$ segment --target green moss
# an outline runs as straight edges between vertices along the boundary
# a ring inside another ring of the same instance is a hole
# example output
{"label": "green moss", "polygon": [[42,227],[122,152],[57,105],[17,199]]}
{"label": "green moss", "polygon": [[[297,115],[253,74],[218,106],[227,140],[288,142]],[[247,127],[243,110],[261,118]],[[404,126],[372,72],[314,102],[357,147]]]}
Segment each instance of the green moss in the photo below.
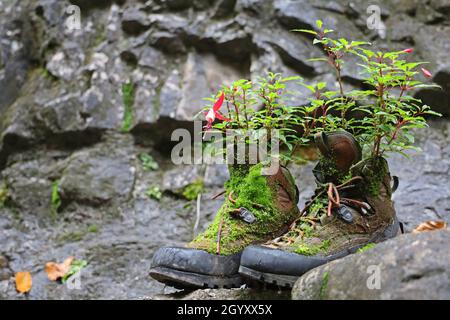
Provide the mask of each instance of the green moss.
{"label": "green moss", "polygon": [[162,196],[162,192],[158,186],[152,186],[147,189],[146,194],[149,198],[159,201],[161,200]]}
{"label": "green moss", "polygon": [[379,159],[374,159],[373,168],[375,169],[364,172],[366,175],[368,183],[367,186],[368,190],[367,190],[369,194],[373,196],[377,196],[380,192],[381,185],[384,178],[387,173],[387,167],[380,162]]}
{"label": "green moss", "polygon": [[95,38],[93,42],[93,47],[97,47],[99,45],[103,42],[107,40],[107,36],[105,30],[105,25],[102,24],[98,24],[98,26],[96,29],[96,33]]}
{"label": "green moss", "polygon": [[37,72],[44,78],[48,80],[53,81],[58,80],[58,78],[52,75],[49,71],[49,70],[44,67],[39,67],[38,69],[37,67]]}
{"label": "green moss", "polygon": [[61,278],[62,283],[64,283],[71,277],[79,272],[88,265],[88,262],[84,260],[73,260],[73,261],[67,273]]}
{"label": "green moss", "polygon": [[322,212],[323,213],[326,213],[326,211],[328,203],[328,198],[324,197],[320,197],[316,199],[315,200],[310,206],[308,210],[308,216],[314,216],[312,217],[320,216]]}
{"label": "green moss", "polygon": [[183,188],[182,195],[188,200],[193,200],[197,199],[198,195],[203,192],[204,188],[204,183],[202,179],[200,179]]}
{"label": "green moss", "polygon": [[[277,230],[292,217],[274,214],[273,202],[274,194],[267,183],[267,179],[261,175],[262,164],[252,166],[246,175],[245,170],[238,169],[230,170],[230,179],[226,184],[227,193],[233,192],[233,198],[236,199],[236,205],[227,200],[219,210],[214,220],[207,230],[195,238],[191,244],[192,247],[198,247],[212,253],[216,252],[219,227],[222,221],[222,229],[220,246],[222,255],[229,255],[240,251],[250,243],[270,237],[271,233]],[[230,212],[234,209],[240,208],[245,207],[253,213],[256,218],[256,222],[252,224],[247,224],[240,219],[236,219]]]}
{"label": "green moss", "polygon": [[60,242],[75,242],[80,241],[88,234],[92,233],[96,233],[99,231],[99,227],[97,225],[93,224],[94,225],[89,225],[86,229],[78,230],[65,233],[59,236],[57,239]]}
{"label": "green moss", "polygon": [[375,247],[377,245],[374,243],[369,243],[356,251],[358,252],[356,253],[361,253],[371,249]]}
{"label": "green moss", "polygon": [[99,227],[97,225],[93,224],[94,225],[90,225],[87,230],[90,233],[97,233],[99,231]]}
{"label": "green moss", "polygon": [[305,243],[300,243],[295,246],[294,252],[302,255],[309,256],[317,255],[318,254],[327,251],[331,243],[330,239],[322,241],[320,244],[314,245],[313,245]]}
{"label": "green moss", "polygon": [[323,275],[321,284],[319,294],[319,298],[320,300],[324,300],[328,289],[329,279],[329,272],[325,272]]}
{"label": "green moss", "polygon": [[125,132],[129,132],[132,126],[133,120],[133,109],[135,94],[134,90],[135,92],[134,84],[132,83],[126,83],[122,85],[122,92],[124,107],[124,116],[122,124],[122,131]]}
{"label": "green moss", "polygon": [[147,171],[154,171],[159,169],[159,166],[155,159],[150,154],[144,153],[142,153],[138,155],[138,157],[144,170]]}
{"label": "green moss", "polygon": [[161,93],[163,85],[159,85],[155,90],[155,95],[152,102],[153,108],[153,113],[156,118],[159,116],[161,108],[161,100],[160,102],[161,97]]}
{"label": "green moss", "polygon": [[346,181],[352,177],[351,173],[349,172],[343,172],[341,171],[337,168],[334,160],[330,158],[328,158],[321,156],[319,160],[320,168],[325,176],[325,180],[328,181],[335,181],[341,183],[345,182]]}
{"label": "green moss", "polygon": [[241,184],[243,180],[248,174],[249,170],[247,167],[243,166],[237,166],[233,167],[231,166],[229,167],[230,179],[225,183],[225,187],[228,192],[229,192],[233,190],[237,190]]}
{"label": "green moss", "polygon": [[50,211],[50,215],[54,220],[57,218],[59,210],[62,204],[62,203],[59,192],[59,180],[58,180],[53,183],[52,188],[51,198]]}
{"label": "green moss", "polygon": [[376,196],[380,193],[380,189],[383,183],[384,179],[388,173],[388,168],[387,161],[383,158],[368,158],[363,161],[357,164],[353,170],[355,175],[362,175],[366,182],[364,191],[371,196]]}
{"label": "green moss", "polygon": [[207,244],[207,248],[202,248],[211,253],[216,253],[217,245],[217,238],[220,224],[223,218],[222,226],[221,247],[220,253],[223,255],[229,255],[241,251],[246,245],[244,244],[246,240],[254,239],[254,235],[250,230],[254,229],[254,225],[248,225],[238,219],[233,218],[229,213],[229,210],[233,208],[230,204],[226,203],[219,210],[211,225],[208,227],[206,231],[195,238],[192,243],[194,244],[205,243]]}
{"label": "green moss", "polygon": [[5,206],[7,201],[9,197],[9,192],[8,188],[6,184],[2,183],[1,185],[0,183],[0,208],[4,207]]}

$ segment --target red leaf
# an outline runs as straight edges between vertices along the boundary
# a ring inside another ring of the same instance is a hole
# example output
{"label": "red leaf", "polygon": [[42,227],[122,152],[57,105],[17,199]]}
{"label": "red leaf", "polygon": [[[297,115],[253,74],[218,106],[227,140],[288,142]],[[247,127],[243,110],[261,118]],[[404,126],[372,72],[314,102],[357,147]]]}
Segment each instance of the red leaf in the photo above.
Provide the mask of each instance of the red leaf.
{"label": "red leaf", "polygon": [[221,95],[214,105],[213,108],[214,112],[217,112],[221,107],[224,101],[224,94],[222,91]]}

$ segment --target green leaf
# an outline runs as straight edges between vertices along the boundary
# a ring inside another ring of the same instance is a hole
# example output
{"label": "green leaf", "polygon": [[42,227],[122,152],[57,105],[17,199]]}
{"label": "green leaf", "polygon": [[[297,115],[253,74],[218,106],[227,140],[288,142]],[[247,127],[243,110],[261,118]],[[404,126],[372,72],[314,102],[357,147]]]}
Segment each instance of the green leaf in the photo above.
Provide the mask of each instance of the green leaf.
{"label": "green leaf", "polygon": [[298,80],[302,80],[302,77],[298,76],[292,76],[290,77],[283,78],[279,81],[284,82],[286,82]]}
{"label": "green leaf", "polygon": [[320,44],[326,44],[326,41],[320,39],[314,38],[313,41],[313,45]]}
{"label": "green leaf", "polygon": [[318,29],[321,29],[323,24],[324,23],[320,20],[316,20],[316,25]]}
{"label": "green leaf", "polygon": [[162,196],[162,192],[158,186],[153,186],[147,189],[146,195],[150,198],[158,201],[161,200]]}
{"label": "green leaf", "polygon": [[317,89],[320,90],[321,90],[326,87],[326,82],[320,82],[318,83],[317,84]]}
{"label": "green leaf", "polygon": [[424,112],[427,114],[432,115],[440,117],[442,117],[442,114],[434,111],[432,110],[428,110]]}
{"label": "green leaf", "polygon": [[305,84],[303,83],[301,83],[301,85],[308,89],[313,93],[317,92],[316,91],[316,88],[314,86]]}
{"label": "green leaf", "polygon": [[142,153],[138,155],[138,157],[141,163],[144,170],[147,171],[154,171],[159,169],[159,166],[155,159],[150,155],[146,153]]}
{"label": "green leaf", "polygon": [[317,32],[313,30],[303,29],[292,29],[294,30],[290,30],[294,32],[299,32],[311,34],[315,35],[319,34]]}
{"label": "green leaf", "polygon": [[72,276],[79,272],[88,265],[88,262],[84,260],[74,260],[71,265],[69,270],[62,278],[62,283],[64,283]]}

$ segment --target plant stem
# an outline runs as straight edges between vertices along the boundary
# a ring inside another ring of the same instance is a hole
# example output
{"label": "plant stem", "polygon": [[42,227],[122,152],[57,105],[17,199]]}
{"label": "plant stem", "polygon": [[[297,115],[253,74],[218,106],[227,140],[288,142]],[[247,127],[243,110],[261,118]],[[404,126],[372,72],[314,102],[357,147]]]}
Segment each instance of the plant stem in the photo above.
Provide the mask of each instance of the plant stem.
{"label": "plant stem", "polygon": [[235,92],[233,92],[232,95],[232,103],[235,109],[236,115],[236,120],[239,128],[241,128],[239,116],[239,111],[236,103],[235,96]]}
{"label": "plant stem", "polygon": [[248,131],[249,128],[249,123],[247,113],[246,97],[246,93],[244,88],[243,90],[243,102],[244,112],[244,116],[247,128]]}

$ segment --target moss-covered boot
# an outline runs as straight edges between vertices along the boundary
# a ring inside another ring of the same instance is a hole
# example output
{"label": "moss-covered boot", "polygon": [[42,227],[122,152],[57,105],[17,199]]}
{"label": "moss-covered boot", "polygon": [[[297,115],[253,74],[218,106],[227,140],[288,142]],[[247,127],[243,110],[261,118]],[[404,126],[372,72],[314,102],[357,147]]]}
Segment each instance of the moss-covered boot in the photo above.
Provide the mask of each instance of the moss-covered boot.
{"label": "moss-covered boot", "polygon": [[242,283],[242,279],[238,272],[242,250],[248,245],[263,243],[286,232],[295,219],[299,217],[298,203],[298,192],[293,178],[287,169],[281,166],[277,167],[276,174],[266,176],[262,174],[263,165],[259,164],[246,169],[238,168],[230,170],[230,179],[226,184],[225,202],[219,210],[214,220],[207,230],[198,236],[184,248],[176,247],[168,247],[159,249],[154,255],[150,272],[151,276],[157,280],[176,287],[208,287],[212,288],[225,287],[239,287]]}
{"label": "moss-covered boot", "polygon": [[327,262],[353,253],[362,248],[395,236],[399,230],[399,226],[391,198],[392,191],[390,175],[387,162],[384,158],[369,158],[354,164],[348,172],[341,171],[327,153],[323,153],[323,157],[316,168],[316,176],[323,177],[328,176],[329,182],[325,183],[318,181],[318,187],[314,196],[302,212],[302,216],[292,225],[287,233],[262,245],[247,247],[242,254],[240,272],[243,276],[256,280],[288,287],[292,287],[298,277],[311,269]]}

